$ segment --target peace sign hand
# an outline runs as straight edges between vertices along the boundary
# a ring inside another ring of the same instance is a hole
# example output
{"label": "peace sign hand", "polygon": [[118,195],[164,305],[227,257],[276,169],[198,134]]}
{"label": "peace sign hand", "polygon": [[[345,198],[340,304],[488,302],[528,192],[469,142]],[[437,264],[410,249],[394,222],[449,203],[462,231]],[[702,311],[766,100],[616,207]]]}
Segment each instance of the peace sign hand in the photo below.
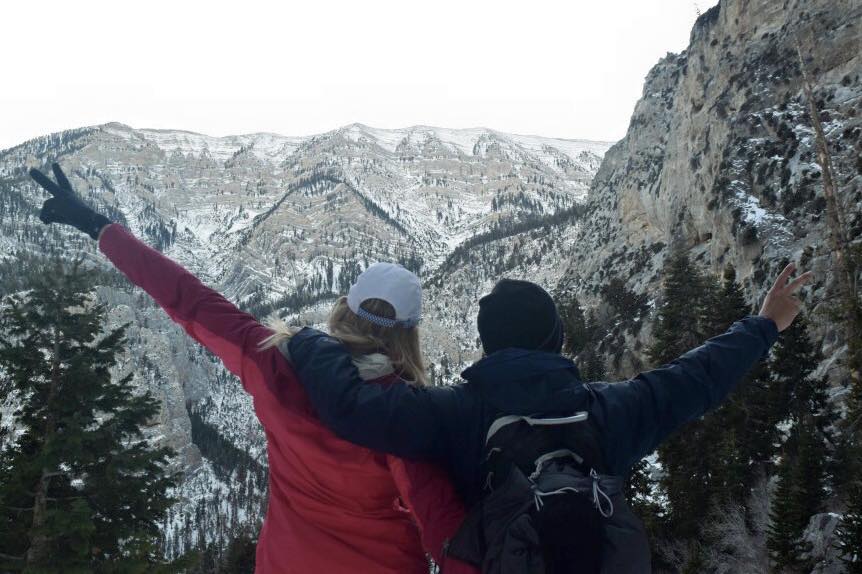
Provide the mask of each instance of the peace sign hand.
{"label": "peace sign hand", "polygon": [[72,225],[97,240],[100,230],[112,222],[106,217],[97,213],[79,199],[67,178],[58,164],[54,163],[52,167],[57,183],[38,170],[30,169],[30,176],[43,188],[53,196],[45,201],[39,214],[40,219],[44,224],[57,223]]}
{"label": "peace sign hand", "polygon": [[71,223],[64,218],[64,205],[69,204],[81,204],[68,180],[57,163],[53,163],[52,168],[58,183],[53,182],[41,172],[35,169],[30,170],[31,177],[43,188],[53,196],[44,203],[39,215],[41,221],[46,224],[57,222],[62,223]]}
{"label": "peace sign hand", "polygon": [[796,269],[796,265],[792,263],[787,265],[776,280],[765,299],[759,314],[773,320],[780,331],[786,330],[801,311],[802,303],[795,294],[800,288],[811,280],[813,276],[811,272],[806,272],[792,280],[789,279]]}

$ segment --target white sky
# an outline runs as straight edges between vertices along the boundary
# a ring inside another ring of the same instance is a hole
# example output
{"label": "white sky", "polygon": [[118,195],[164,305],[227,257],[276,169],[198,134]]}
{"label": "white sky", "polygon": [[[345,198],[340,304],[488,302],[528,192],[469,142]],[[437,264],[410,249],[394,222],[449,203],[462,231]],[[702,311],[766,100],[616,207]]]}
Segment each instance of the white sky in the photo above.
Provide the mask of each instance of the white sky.
{"label": "white sky", "polygon": [[717,0],[520,0],[439,0],[419,2],[413,0],[195,1],[2,0],[0,10],[0,150],[41,134],[116,120],[136,127],[184,129],[214,135],[267,131],[288,135],[312,135],[355,122],[388,129],[419,124],[457,128],[484,126],[507,132],[610,141],[623,137],[647,72],[665,52],[685,50],[698,6],[703,12]]}

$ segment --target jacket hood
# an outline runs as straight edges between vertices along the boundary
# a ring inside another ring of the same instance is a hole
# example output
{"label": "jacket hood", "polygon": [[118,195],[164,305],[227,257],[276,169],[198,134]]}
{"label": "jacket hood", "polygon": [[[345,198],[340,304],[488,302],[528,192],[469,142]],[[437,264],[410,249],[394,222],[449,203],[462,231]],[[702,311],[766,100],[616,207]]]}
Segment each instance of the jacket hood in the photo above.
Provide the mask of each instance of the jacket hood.
{"label": "jacket hood", "polygon": [[577,368],[571,360],[555,353],[511,348],[496,352],[482,359],[461,373],[463,378],[478,387],[484,398],[496,408],[511,414],[532,414],[545,412],[568,411],[586,406],[588,390],[583,385]]}
{"label": "jacket hood", "polygon": [[366,355],[353,357],[353,362],[359,371],[361,378],[366,381],[372,381],[395,374],[395,370],[394,366],[388,356],[380,353]]}
{"label": "jacket hood", "polygon": [[[372,354],[352,357],[352,361],[357,368],[361,378],[365,381],[373,381],[391,376],[395,373],[395,369],[390,358],[382,353],[374,353]],[[289,349],[289,339],[285,339],[278,344],[278,349],[288,361],[292,361]]]}

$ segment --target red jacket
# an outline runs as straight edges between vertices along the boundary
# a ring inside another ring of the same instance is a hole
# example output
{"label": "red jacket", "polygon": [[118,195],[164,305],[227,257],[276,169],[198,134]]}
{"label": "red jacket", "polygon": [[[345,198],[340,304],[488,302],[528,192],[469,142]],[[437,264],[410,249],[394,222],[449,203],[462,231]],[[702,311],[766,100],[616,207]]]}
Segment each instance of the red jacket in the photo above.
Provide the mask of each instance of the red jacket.
{"label": "red jacket", "polygon": [[187,333],[219,357],[253,397],[254,409],[266,432],[269,467],[269,501],[256,552],[258,573],[360,574],[365,573],[428,574],[425,549],[450,573],[476,573],[475,569],[454,560],[442,562],[442,546],[457,530],[465,512],[445,473],[432,465],[410,462],[362,448],[337,438],[319,422],[288,361],[276,347],[259,352],[258,344],[272,332],[171,260],[136,239],[116,223],[103,230],[98,246],[119,270],[150,295]]}

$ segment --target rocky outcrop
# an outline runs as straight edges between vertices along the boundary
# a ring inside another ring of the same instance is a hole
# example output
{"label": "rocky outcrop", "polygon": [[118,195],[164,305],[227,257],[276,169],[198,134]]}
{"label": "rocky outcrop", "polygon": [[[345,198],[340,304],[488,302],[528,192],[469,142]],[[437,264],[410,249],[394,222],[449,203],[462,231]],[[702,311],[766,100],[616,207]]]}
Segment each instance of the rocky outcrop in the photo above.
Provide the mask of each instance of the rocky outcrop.
{"label": "rocky outcrop", "polygon": [[[834,289],[822,184],[797,52],[799,46],[815,86],[815,94],[834,163],[837,190],[851,236],[858,242],[862,227],[862,4],[854,0],[723,0],[696,21],[688,49],[679,55],[669,54],[647,75],[642,98],[636,105],[626,137],[609,150],[587,196],[589,215],[575,240],[571,265],[559,289],[576,294],[587,305],[602,307],[601,288],[613,278],[621,278],[629,289],[654,301],[660,288],[662,264],[671,249],[684,249],[705,268],[716,274],[727,264],[734,264],[752,303],[760,299],[770,281],[788,259],[816,272],[816,283],[808,296],[814,329],[830,362],[826,365],[839,392],[843,383],[839,360],[845,346],[825,305]],[[637,343],[648,340],[649,329],[632,329],[617,341],[626,350],[608,365],[613,373],[629,374],[645,364]]]}

